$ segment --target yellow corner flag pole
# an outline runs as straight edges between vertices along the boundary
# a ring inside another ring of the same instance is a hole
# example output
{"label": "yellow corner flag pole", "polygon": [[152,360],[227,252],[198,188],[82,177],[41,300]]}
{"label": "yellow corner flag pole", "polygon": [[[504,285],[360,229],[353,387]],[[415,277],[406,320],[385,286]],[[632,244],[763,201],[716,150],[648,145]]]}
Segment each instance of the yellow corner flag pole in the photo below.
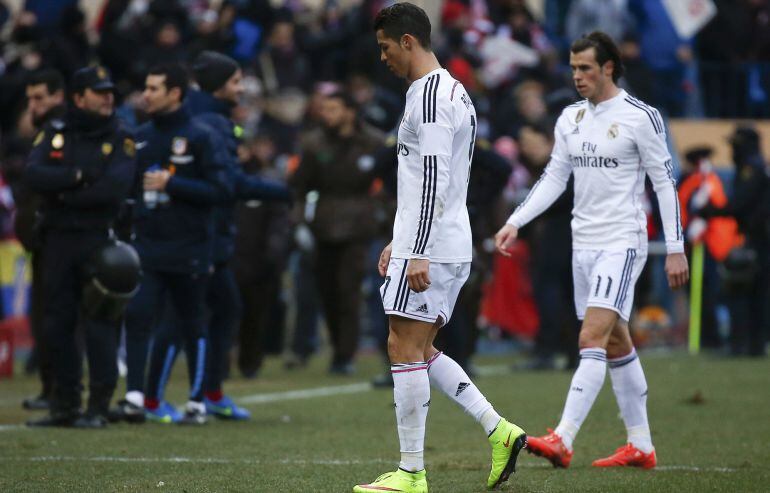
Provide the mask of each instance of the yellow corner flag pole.
{"label": "yellow corner flag pole", "polygon": [[690,298],[689,337],[689,353],[694,356],[700,352],[702,301],[703,275],[704,263],[704,246],[703,242],[699,242],[693,246],[692,254]]}

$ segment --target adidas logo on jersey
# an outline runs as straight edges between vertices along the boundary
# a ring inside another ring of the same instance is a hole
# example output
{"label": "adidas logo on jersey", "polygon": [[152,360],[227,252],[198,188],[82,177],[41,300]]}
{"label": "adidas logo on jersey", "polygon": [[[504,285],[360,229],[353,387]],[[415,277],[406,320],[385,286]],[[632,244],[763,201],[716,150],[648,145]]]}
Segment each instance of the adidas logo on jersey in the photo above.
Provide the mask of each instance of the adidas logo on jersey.
{"label": "adidas logo on jersey", "polygon": [[464,390],[470,386],[470,383],[462,382],[458,385],[458,387],[455,396],[456,397],[460,395]]}
{"label": "adidas logo on jersey", "polygon": [[422,304],[422,305],[418,307],[415,311],[417,312],[426,313],[428,312],[428,308],[427,304]]}

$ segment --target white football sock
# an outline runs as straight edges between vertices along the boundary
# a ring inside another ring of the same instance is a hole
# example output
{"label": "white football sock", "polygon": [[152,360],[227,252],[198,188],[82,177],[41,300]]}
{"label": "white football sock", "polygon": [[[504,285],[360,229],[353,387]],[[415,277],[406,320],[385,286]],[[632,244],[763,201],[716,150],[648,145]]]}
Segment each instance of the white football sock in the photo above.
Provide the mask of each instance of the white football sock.
{"label": "white football sock", "polygon": [[635,349],[632,349],[631,353],[623,357],[608,360],[609,371],[613,389],[620,411],[627,429],[628,441],[644,453],[650,453],[653,448],[648,420],[646,404],[648,387],[643,370]]}
{"label": "white football sock", "polygon": [[138,407],[144,407],[144,394],[139,391],[128,391],[125,396],[125,400],[134,405]]}
{"label": "white football sock", "polygon": [[554,432],[561,437],[566,448],[571,451],[574,440],[583,422],[587,416],[604,382],[606,373],[606,350],[602,348],[585,348],[580,351],[580,362],[571,382],[561,420]]}
{"label": "white football sock", "polygon": [[492,433],[500,421],[500,416],[475,385],[461,366],[448,356],[439,351],[428,360],[428,373],[430,384],[437,388],[460,406],[465,412],[473,417],[484,429],[488,436]]}
{"label": "white football sock", "polygon": [[394,397],[401,456],[399,467],[409,472],[416,472],[424,469],[423,455],[424,449],[425,425],[430,403],[430,385],[427,373],[427,365],[424,361],[406,364],[393,364],[391,368],[394,384]]}

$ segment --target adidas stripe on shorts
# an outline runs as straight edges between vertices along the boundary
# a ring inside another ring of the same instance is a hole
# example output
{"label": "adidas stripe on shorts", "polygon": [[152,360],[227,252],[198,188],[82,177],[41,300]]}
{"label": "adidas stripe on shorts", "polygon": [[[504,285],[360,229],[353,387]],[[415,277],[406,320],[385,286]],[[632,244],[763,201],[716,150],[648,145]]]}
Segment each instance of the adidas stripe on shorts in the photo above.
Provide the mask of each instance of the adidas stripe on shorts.
{"label": "adidas stripe on shorts", "polygon": [[450,319],[461,288],[469,277],[471,262],[459,263],[430,263],[429,274],[431,285],[426,291],[419,293],[413,291],[409,288],[406,276],[407,259],[395,259],[391,258],[385,280],[380,289],[385,313],[430,323],[435,323],[438,318],[442,318],[442,326],[446,324]]}
{"label": "adidas stripe on shorts", "polygon": [[609,309],[618,313],[623,320],[628,321],[633,306],[634,292],[635,285],[644,267],[647,256],[647,251],[638,249],[614,250],[581,250],[573,250],[572,264],[573,268],[574,296],[576,311],[579,319],[583,320],[587,307],[595,307]]}

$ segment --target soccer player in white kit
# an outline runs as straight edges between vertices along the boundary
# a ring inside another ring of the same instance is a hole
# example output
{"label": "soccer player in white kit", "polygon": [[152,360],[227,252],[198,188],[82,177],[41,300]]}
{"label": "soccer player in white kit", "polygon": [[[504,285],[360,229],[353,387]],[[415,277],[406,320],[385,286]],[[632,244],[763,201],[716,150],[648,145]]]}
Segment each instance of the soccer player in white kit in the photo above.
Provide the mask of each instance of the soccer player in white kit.
{"label": "soccer player in white kit", "polygon": [[489,488],[496,487],[514,471],[518,453],[526,445],[526,435],[522,429],[501,417],[457,363],[433,347],[433,341],[440,327],[450,319],[459,291],[469,275],[472,256],[471,230],[466,205],[466,196],[477,123],[475,109],[464,87],[440,66],[430,47],[430,23],[423,9],[407,3],[398,3],[381,11],[374,22],[382,59],[393,72],[411,83],[406,96],[406,107],[398,132],[398,161],[397,208],[392,243],[385,248],[379,260],[379,272],[386,278],[380,290],[390,326],[388,348],[394,384],[394,395],[401,459],[398,470],[384,474],[371,483],[354,487],[353,492],[390,491],[412,493],[426,493],[428,489],[423,458],[425,424],[431,399],[430,388],[432,384],[482,424],[492,447],[492,468],[486,483]]}
{"label": "soccer player in white kit", "polygon": [[670,288],[680,288],[689,278],[672,164],[666,143],[665,127],[658,111],[629,95],[615,84],[623,71],[618,49],[608,35],[594,31],[571,45],[570,61],[575,87],[584,100],[566,107],[556,123],[554,148],[547,168],[526,199],[514,212],[496,235],[496,245],[500,253],[507,255],[521,228],[549,207],[564,190],[570,173],[574,174],[573,241],[573,275],[576,312],[583,322],[579,336],[580,362],[571,382],[561,420],[556,429],[541,437],[530,437],[528,451],[549,460],[556,467],[568,467],[573,454],[573,441],[603,384],[608,366],[614,392],[627,430],[628,442],[609,457],[592,462],[597,467],[628,466],[651,468],[657,465],[646,410],[647,383],[629,333],[628,322],[633,303],[634,286],[644,266],[647,255],[646,217],[642,205],[645,175],[651,179],[659,202],[667,249],[665,268]]}

